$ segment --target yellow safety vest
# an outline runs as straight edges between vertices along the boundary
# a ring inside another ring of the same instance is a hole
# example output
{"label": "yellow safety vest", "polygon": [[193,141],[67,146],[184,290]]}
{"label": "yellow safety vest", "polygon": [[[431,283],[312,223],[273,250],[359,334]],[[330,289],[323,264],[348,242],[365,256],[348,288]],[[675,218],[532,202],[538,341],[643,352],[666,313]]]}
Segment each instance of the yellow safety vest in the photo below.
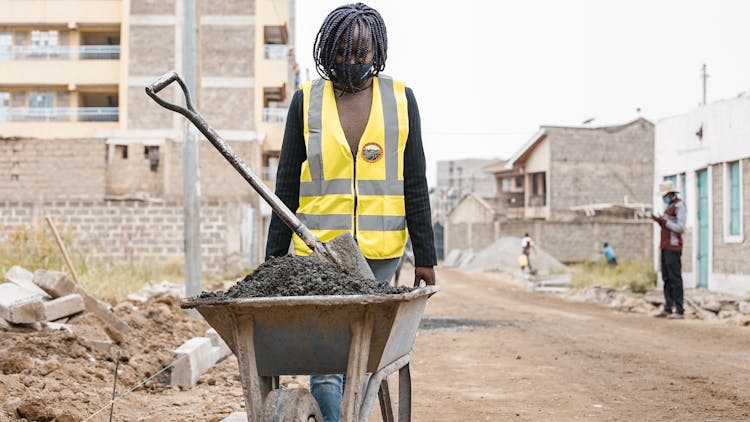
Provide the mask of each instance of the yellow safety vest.
{"label": "yellow safety vest", "polygon": [[[324,242],[348,231],[354,236],[364,256],[370,259],[388,259],[402,256],[407,237],[403,182],[403,155],[408,135],[409,125],[405,84],[383,75],[373,78],[373,96],[369,119],[359,143],[356,159],[352,154],[339,120],[333,84],[323,79],[305,82],[301,88],[303,93],[304,136],[308,159],[301,165],[299,207],[296,214],[305,225]],[[312,252],[298,236],[293,235],[295,254],[308,255]]]}

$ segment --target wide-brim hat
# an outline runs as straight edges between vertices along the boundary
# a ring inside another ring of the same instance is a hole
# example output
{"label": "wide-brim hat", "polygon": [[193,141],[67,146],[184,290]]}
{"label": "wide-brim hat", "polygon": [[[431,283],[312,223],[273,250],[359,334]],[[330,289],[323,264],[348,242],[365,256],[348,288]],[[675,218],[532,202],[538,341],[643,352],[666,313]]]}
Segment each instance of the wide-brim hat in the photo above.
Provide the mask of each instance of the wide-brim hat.
{"label": "wide-brim hat", "polygon": [[659,188],[661,196],[664,196],[670,193],[677,193],[679,192],[672,181],[666,181],[661,183],[660,182]]}

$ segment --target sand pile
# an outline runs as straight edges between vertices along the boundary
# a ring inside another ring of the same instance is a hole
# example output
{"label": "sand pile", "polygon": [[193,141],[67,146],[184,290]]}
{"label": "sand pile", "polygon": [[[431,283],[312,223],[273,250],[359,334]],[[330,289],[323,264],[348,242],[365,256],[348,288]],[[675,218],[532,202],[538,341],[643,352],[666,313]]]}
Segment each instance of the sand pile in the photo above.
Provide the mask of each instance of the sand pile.
{"label": "sand pile", "polygon": [[[467,253],[461,253],[462,257],[458,259],[457,268],[468,271],[519,271],[518,258],[521,253],[521,239],[517,237],[502,237],[486,248],[467,257]],[[531,266],[541,274],[548,274],[568,271],[567,267],[537,245],[535,245],[530,257]]]}
{"label": "sand pile", "polygon": [[325,262],[314,258],[288,255],[283,257],[270,259],[225,292],[202,292],[199,298],[212,299],[260,297],[299,296],[324,295],[350,295],[395,294],[408,292],[414,289],[406,286],[395,287],[373,280],[365,278],[358,274],[348,273],[332,263]]}

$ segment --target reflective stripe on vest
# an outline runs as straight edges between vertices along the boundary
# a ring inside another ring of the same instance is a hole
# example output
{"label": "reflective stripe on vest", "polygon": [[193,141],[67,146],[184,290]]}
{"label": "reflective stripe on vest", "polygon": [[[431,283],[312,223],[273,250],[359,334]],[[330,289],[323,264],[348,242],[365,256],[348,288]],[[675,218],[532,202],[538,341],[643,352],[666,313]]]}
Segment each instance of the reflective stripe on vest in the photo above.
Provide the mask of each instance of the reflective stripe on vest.
{"label": "reflective stripe on vest", "polygon": [[[338,116],[335,94],[331,82],[320,79],[303,84],[304,133],[308,160],[303,163],[300,179],[300,205],[296,214],[309,229],[325,242],[346,231],[354,235],[365,257],[372,259],[384,259],[402,256],[406,237],[403,180],[403,153],[408,135],[408,119],[405,84],[381,75],[373,79],[373,102],[367,124],[359,144],[356,160],[352,158],[350,147],[344,136]],[[305,244],[295,235],[295,252],[302,255],[311,253]],[[356,225],[354,219],[356,205]]]}

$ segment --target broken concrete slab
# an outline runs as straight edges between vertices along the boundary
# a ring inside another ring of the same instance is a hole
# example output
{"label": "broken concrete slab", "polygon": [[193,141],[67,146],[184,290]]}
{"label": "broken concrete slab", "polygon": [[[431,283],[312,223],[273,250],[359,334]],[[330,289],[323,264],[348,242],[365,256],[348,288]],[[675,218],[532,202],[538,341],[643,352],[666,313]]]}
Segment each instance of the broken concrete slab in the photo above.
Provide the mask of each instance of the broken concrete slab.
{"label": "broken concrete slab", "polygon": [[63,296],[44,303],[45,313],[45,320],[50,321],[58,320],[62,318],[67,317],[85,310],[85,307],[83,299],[79,294],[71,294],[69,295]]}
{"label": "broken concrete slab", "polygon": [[33,275],[33,282],[52,297],[56,298],[71,294],[75,292],[76,284],[71,280],[67,276],[64,272],[43,270],[37,270]]}
{"label": "broken concrete slab", "polygon": [[232,413],[220,421],[222,422],[246,422],[248,421],[248,417],[246,412],[236,412]]}
{"label": "broken concrete slab", "polygon": [[20,266],[13,266],[5,273],[4,280],[17,285],[25,289],[40,295],[45,299],[51,299],[50,295],[33,282],[34,274]]}
{"label": "broken concrete slab", "polygon": [[213,347],[218,347],[221,349],[225,356],[229,355],[233,353],[229,347],[215,330],[216,329],[210,328],[205,331],[205,337],[209,338]]}
{"label": "broken concrete slab", "polygon": [[5,319],[1,318],[0,319],[0,329],[7,329],[11,328],[11,325]]}
{"label": "broken concrete slab", "polygon": [[49,330],[54,331],[60,331],[64,330],[71,334],[72,334],[76,333],[72,325],[61,323],[51,322],[47,322],[44,324]]}
{"label": "broken concrete slab", "polygon": [[34,282],[41,288],[55,298],[71,294],[77,294],[81,296],[84,302],[86,311],[93,313],[101,318],[108,324],[122,334],[127,333],[128,329],[127,325],[115,317],[110,310],[110,306],[91,296],[82,288],[69,279],[65,273],[57,271],[37,270],[34,274]]}
{"label": "broken concrete slab", "polygon": [[738,307],[739,312],[744,315],[750,315],[750,302],[744,301],[743,302],[739,302]]}
{"label": "broken concrete slab", "polygon": [[21,324],[26,324],[44,320],[45,313],[42,297],[38,294],[27,290],[13,283],[4,283],[0,285],[0,317],[12,323]]}
{"label": "broken concrete slab", "polygon": [[174,351],[176,356],[171,372],[171,385],[186,387],[196,386],[199,376],[213,365],[213,353],[210,339],[203,337],[194,337],[186,342]]}

